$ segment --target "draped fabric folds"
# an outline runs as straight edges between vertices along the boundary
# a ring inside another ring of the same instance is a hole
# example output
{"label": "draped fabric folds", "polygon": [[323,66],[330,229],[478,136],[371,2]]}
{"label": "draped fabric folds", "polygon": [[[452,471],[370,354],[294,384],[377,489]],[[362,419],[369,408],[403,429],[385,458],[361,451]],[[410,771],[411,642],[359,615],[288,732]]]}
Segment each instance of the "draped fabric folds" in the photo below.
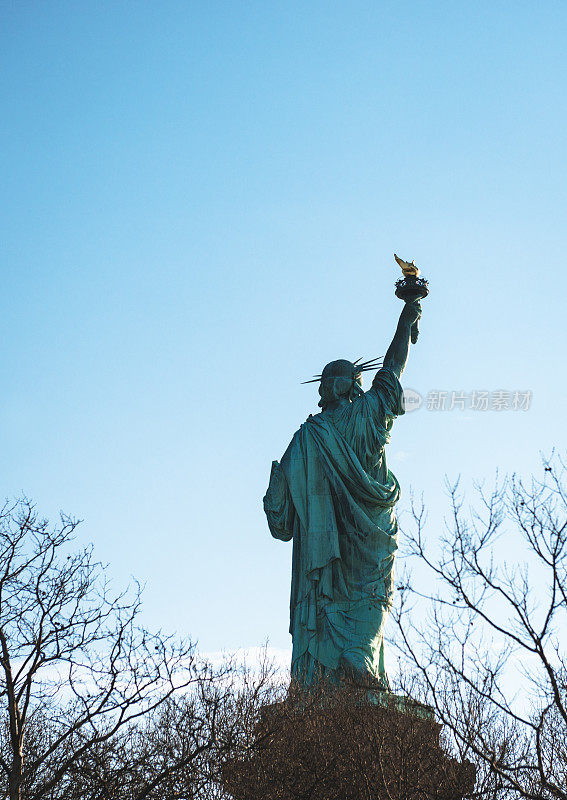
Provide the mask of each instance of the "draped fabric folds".
{"label": "draped fabric folds", "polygon": [[292,583],[290,606],[290,630],[293,640],[292,675],[305,684],[313,682],[318,674],[325,674],[333,679],[348,671],[378,679],[386,689],[388,684],[384,663],[383,633],[385,620],[392,602],[394,557],[397,547],[397,524],[394,508],[400,494],[399,483],[387,467],[384,450],[394,418],[404,413],[402,390],[395,373],[383,368],[376,375],[371,389],[351,402],[309,417],[296,433],[280,462],[273,462],[268,491],[263,501],[271,534],[282,541],[293,541]]}

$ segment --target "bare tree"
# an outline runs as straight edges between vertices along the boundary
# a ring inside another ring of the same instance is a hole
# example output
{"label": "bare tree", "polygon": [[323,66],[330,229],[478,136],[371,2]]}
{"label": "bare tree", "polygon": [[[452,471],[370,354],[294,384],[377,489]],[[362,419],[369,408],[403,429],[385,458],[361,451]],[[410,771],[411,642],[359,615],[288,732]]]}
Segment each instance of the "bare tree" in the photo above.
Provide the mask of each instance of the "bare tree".
{"label": "bare tree", "polygon": [[256,724],[249,732],[247,746],[224,760],[224,786],[231,796],[244,800],[270,798],[274,800],[456,800],[472,790],[474,782],[474,766],[449,757],[439,741],[439,725],[420,704],[414,704],[352,684],[329,685],[322,680],[308,692],[293,684],[284,699],[257,707]]}
{"label": "bare tree", "polygon": [[413,573],[404,575],[399,588],[401,599],[395,613],[400,661],[400,686],[409,694],[432,706],[461,756],[476,762],[486,796],[567,800],[567,493],[565,463],[556,455],[543,463],[541,475],[527,483],[515,475],[499,484],[488,494],[479,486],[477,508],[466,508],[458,485],[449,486],[451,512],[440,543],[426,541],[426,514],[423,505],[413,507],[413,528],[407,531],[409,554],[417,560]]}
{"label": "bare tree", "polygon": [[247,758],[260,745],[256,727],[262,713],[286,693],[276,674],[276,669],[264,653],[261,663],[250,667],[227,656],[214,671],[209,667],[210,681],[200,669],[198,679],[188,692],[174,696],[127,730],[88,753],[69,778],[67,790],[52,800],[98,800],[104,798],[163,800],[186,800],[197,797],[201,800],[229,800],[232,796],[225,791],[225,765],[236,758]]}
{"label": "bare tree", "polygon": [[[113,797],[146,798],[177,769],[183,768],[214,742],[215,706],[220,700],[214,688],[219,676],[198,660],[193,645],[159,633],[150,633],[138,624],[140,588],[117,595],[111,593],[102,565],[94,561],[91,547],[75,552],[71,546],[77,522],[64,514],[56,527],[41,519],[28,501],[24,500],[0,509],[0,716],[0,769],[5,778],[5,795],[9,800],[72,797]],[[200,695],[200,706],[186,699],[184,751],[168,753],[147,763],[143,776],[132,759],[134,738],[143,736],[143,722],[166,716],[180,692]]]}

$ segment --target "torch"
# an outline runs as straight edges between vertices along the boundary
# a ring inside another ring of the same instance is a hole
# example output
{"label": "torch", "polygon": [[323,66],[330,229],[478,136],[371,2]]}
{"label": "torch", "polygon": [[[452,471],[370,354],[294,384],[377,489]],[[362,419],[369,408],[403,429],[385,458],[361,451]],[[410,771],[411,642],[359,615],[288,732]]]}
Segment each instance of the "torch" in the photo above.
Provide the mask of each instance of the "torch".
{"label": "torch", "polygon": [[[404,277],[397,280],[395,284],[395,295],[406,302],[424,298],[429,294],[428,281],[419,277],[419,270],[415,264],[415,260],[410,263],[404,261],[394,254],[394,258],[402,270]],[[419,334],[418,321],[412,325],[411,334],[411,343],[416,344]]]}

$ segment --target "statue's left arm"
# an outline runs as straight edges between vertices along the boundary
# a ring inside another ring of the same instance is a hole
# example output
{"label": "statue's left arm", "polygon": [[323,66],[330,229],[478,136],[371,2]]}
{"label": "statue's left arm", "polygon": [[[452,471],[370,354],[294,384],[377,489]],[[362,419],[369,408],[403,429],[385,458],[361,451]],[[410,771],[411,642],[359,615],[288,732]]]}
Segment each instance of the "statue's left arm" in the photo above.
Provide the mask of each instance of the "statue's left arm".
{"label": "statue's left arm", "polygon": [[280,464],[275,460],[272,464],[269,486],[263,501],[264,509],[272,536],[283,541],[290,541],[293,537],[295,511],[289,490]]}
{"label": "statue's left arm", "polygon": [[421,305],[419,300],[414,300],[405,303],[400,316],[395,334],[384,358],[383,367],[392,371],[399,379],[404,369],[408,358],[411,339],[411,333],[412,325],[421,317]]}

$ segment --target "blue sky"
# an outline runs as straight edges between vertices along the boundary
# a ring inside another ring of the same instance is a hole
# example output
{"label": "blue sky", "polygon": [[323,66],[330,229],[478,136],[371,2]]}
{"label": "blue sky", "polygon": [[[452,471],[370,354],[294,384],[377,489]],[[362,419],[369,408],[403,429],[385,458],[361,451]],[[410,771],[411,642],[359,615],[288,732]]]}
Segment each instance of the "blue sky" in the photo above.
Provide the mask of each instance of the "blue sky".
{"label": "blue sky", "polygon": [[412,489],[424,495],[431,510],[431,537],[437,536],[445,505],[443,476],[492,480],[496,469],[529,473],[538,466],[540,452],[564,446],[565,374],[563,367],[567,185],[566,164],[567,7],[561,2],[235,2],[84,2],[1,2],[0,7],[2,122],[1,305],[0,488],[5,497],[26,493],[49,516],[62,509],[84,519],[79,542],[92,541],[118,586],[133,575],[146,584],[146,623],[195,637],[206,650],[255,646],[268,638],[274,647],[286,648],[291,547],[270,539],[261,507],[271,460],[280,457],[297,426],[317,407],[316,386],[299,385],[333,358],[383,355],[390,341],[401,305],[392,292],[399,271],[391,253],[415,259],[430,282],[418,344],[412,351],[403,384],[417,391],[531,390],[530,411],[415,411],[395,423],[388,458],[403,487],[402,515]]}

